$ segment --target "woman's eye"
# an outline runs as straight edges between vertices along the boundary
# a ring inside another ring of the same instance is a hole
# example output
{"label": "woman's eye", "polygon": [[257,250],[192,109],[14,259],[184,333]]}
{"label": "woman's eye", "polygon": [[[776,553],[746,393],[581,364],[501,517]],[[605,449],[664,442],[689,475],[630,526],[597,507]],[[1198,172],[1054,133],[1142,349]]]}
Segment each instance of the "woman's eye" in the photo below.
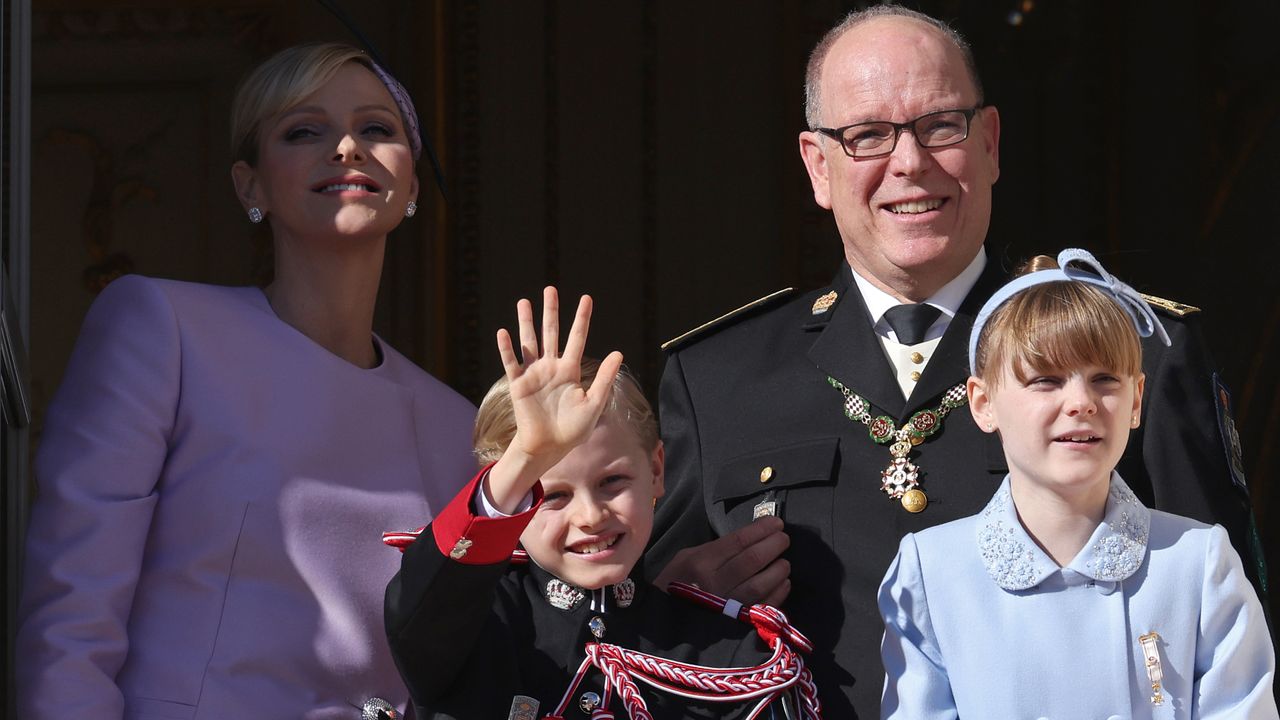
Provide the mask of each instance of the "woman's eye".
{"label": "woman's eye", "polygon": [[387,125],[380,123],[372,123],[367,125],[364,130],[365,134],[370,134],[379,135],[383,137],[395,137],[395,130]]}
{"label": "woman's eye", "polygon": [[313,128],[304,126],[305,127],[298,127],[288,130],[285,135],[285,139],[288,141],[294,141],[316,136],[318,134]]}

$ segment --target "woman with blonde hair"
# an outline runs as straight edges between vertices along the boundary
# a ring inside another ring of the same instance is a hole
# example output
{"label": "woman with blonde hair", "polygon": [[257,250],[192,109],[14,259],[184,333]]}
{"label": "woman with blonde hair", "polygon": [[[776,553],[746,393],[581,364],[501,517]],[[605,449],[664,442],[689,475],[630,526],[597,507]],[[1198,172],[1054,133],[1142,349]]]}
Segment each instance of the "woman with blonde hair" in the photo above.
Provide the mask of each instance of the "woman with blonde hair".
{"label": "woman with blonde hair", "polygon": [[234,186],[250,222],[270,224],[276,273],[267,288],[224,287],[127,276],[110,285],[92,306],[50,413],[35,465],[39,491],[30,522],[17,644],[19,712],[23,718],[396,718],[408,702],[382,633],[382,591],[397,566],[377,542],[381,529],[435,514],[474,467],[468,444],[475,408],[373,335],[372,319],[388,233],[416,211],[415,163],[421,148],[413,107],[402,87],[358,49],[331,43],[289,48],[257,68],[240,87],[233,109]]}

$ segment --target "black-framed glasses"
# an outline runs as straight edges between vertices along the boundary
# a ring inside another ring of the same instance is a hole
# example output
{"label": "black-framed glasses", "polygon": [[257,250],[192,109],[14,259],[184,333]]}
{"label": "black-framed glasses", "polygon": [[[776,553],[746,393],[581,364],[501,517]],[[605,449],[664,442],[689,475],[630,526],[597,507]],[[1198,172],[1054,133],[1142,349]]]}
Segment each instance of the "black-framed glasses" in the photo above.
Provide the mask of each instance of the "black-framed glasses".
{"label": "black-framed glasses", "polygon": [[925,148],[938,148],[957,144],[967,139],[972,118],[982,106],[965,109],[954,109],[931,112],[904,123],[881,121],[857,123],[837,128],[813,128],[815,132],[821,133],[839,141],[845,153],[851,158],[862,159],[879,157],[891,154],[895,149],[902,131],[909,128],[918,145]]}

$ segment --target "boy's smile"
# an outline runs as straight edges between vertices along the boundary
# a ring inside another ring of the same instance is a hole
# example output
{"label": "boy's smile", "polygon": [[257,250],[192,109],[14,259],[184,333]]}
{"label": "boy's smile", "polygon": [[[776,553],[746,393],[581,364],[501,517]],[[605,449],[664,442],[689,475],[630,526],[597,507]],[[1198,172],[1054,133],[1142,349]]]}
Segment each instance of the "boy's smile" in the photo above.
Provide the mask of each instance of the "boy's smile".
{"label": "boy's smile", "polygon": [[538,565],[570,584],[590,590],[624,581],[642,555],[652,530],[654,501],[663,494],[663,449],[661,443],[651,451],[645,451],[628,421],[617,418],[614,412],[607,411],[590,436],[541,478],[545,499],[521,537],[523,547]]}

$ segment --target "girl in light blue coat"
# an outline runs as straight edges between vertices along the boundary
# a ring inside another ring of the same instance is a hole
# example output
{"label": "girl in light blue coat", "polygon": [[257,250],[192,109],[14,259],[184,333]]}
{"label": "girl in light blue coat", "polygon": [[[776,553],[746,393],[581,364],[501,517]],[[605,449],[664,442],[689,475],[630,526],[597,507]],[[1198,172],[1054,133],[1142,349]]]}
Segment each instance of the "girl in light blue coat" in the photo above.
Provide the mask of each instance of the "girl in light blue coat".
{"label": "girl in light blue coat", "polygon": [[1262,608],[1223,529],[1144,507],[1114,469],[1140,416],[1143,387],[1139,335],[1168,337],[1140,295],[1108,274],[1088,252],[1067,249],[1055,265],[1048,257],[995,294],[978,315],[970,339],[969,409],[980,427],[1000,434],[1010,473],[985,509],[977,515],[906,536],[878,592],[886,628],[881,652],[886,670],[881,717],[917,720],[937,718],[1277,718],[1272,689],[1275,659]]}

